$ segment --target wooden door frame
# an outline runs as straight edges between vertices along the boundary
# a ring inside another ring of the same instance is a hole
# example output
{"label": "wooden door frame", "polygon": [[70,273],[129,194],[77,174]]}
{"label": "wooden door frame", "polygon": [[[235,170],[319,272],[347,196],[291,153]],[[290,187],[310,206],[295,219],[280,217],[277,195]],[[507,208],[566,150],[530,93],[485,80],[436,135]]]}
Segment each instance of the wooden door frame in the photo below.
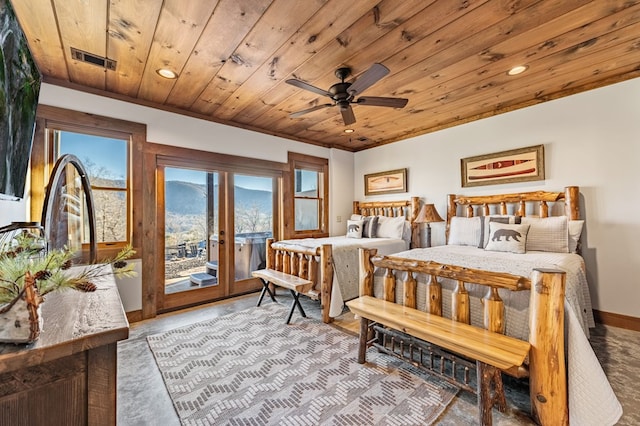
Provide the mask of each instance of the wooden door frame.
{"label": "wooden door frame", "polygon": [[[289,170],[288,164],[196,150],[151,143],[145,144],[143,194],[143,209],[145,217],[143,224],[143,263],[149,271],[148,275],[143,273],[142,288],[142,309],[143,319],[155,317],[159,312],[180,308],[176,306],[159,308],[160,304],[164,302],[164,292],[157,283],[164,282],[164,264],[161,260],[164,249],[164,239],[159,237],[165,233],[160,232],[160,215],[158,192],[158,176],[156,172],[160,164],[170,162],[172,166],[210,170],[221,172],[244,173],[253,175],[257,172],[262,175],[275,177],[280,181]],[[278,203],[274,204],[274,235],[279,235],[279,220],[275,220],[279,214]],[[228,285],[231,276],[218,277]],[[206,299],[197,303],[204,303],[217,299]],[[226,214],[229,214],[229,206],[225,206]],[[274,188],[279,188],[282,184],[274,184]],[[230,245],[226,245],[227,257]]]}

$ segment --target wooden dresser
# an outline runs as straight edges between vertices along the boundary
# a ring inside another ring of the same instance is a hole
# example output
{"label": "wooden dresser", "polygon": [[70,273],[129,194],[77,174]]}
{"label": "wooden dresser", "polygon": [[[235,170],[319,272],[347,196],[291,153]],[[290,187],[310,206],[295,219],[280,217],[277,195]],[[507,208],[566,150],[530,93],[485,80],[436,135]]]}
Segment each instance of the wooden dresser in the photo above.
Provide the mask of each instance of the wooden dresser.
{"label": "wooden dresser", "polygon": [[95,292],[87,293],[71,290],[47,295],[42,308],[44,323],[39,339],[34,344],[26,345],[0,344],[0,426],[29,425],[116,425],[116,413],[117,341],[128,338],[129,326],[113,276],[107,276],[92,281],[99,287]]}

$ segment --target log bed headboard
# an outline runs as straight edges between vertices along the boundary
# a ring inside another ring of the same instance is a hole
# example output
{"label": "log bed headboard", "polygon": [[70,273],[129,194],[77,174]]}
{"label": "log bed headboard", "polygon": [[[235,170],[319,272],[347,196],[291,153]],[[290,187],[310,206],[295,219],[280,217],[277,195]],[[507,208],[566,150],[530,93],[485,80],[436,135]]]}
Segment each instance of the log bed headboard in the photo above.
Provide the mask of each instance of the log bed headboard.
{"label": "log bed headboard", "polygon": [[416,220],[418,216],[420,208],[420,201],[419,197],[411,197],[411,200],[395,201],[375,201],[369,202],[353,201],[353,213],[365,216],[373,216],[377,215],[395,217],[404,216],[411,224],[411,247],[419,247],[419,238]]}
{"label": "log bed headboard", "polygon": [[496,195],[468,196],[452,194],[448,195],[446,235],[448,240],[451,218],[462,215],[468,217],[472,217],[477,215],[484,216],[491,214],[526,216],[528,211],[534,210],[534,215],[541,217],[549,217],[551,213],[549,203],[563,202],[564,208],[556,216],[566,215],[570,221],[579,219],[579,186],[567,186],[563,192],[555,192],[539,191]]}

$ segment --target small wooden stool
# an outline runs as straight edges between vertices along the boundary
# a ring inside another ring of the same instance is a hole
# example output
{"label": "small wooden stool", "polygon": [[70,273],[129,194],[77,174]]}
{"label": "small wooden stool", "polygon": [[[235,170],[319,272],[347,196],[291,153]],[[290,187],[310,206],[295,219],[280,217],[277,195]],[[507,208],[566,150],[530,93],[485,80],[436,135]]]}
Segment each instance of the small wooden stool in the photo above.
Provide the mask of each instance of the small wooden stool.
{"label": "small wooden stool", "polygon": [[275,295],[268,286],[271,284],[288,289],[291,293],[294,299],[285,324],[289,324],[296,306],[301,315],[306,318],[306,314],[303,309],[300,303],[299,298],[300,293],[305,293],[313,287],[313,282],[293,275],[283,273],[283,272],[270,269],[262,269],[252,272],[252,276],[262,279],[263,287],[257,305],[258,307],[262,302],[265,294],[268,294],[273,301],[276,302]]}

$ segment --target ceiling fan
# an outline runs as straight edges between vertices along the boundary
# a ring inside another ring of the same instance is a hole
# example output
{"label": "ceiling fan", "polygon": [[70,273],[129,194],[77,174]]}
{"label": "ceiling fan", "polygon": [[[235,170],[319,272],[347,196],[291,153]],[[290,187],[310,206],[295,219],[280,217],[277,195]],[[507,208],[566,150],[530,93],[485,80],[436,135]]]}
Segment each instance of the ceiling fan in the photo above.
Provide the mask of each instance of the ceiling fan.
{"label": "ceiling fan", "polygon": [[314,111],[328,107],[339,106],[343,120],[345,125],[350,125],[357,122],[351,105],[354,104],[369,106],[378,106],[396,108],[402,108],[407,104],[408,99],[402,98],[380,97],[356,97],[390,72],[388,68],[379,63],[375,63],[354,82],[345,82],[345,80],[351,73],[351,69],[347,67],[338,68],[334,74],[342,81],[331,86],[328,91],[319,88],[297,79],[287,79],[286,83],[330,98],[334,103],[320,104],[315,106],[298,112],[291,113],[289,117],[296,118]]}

